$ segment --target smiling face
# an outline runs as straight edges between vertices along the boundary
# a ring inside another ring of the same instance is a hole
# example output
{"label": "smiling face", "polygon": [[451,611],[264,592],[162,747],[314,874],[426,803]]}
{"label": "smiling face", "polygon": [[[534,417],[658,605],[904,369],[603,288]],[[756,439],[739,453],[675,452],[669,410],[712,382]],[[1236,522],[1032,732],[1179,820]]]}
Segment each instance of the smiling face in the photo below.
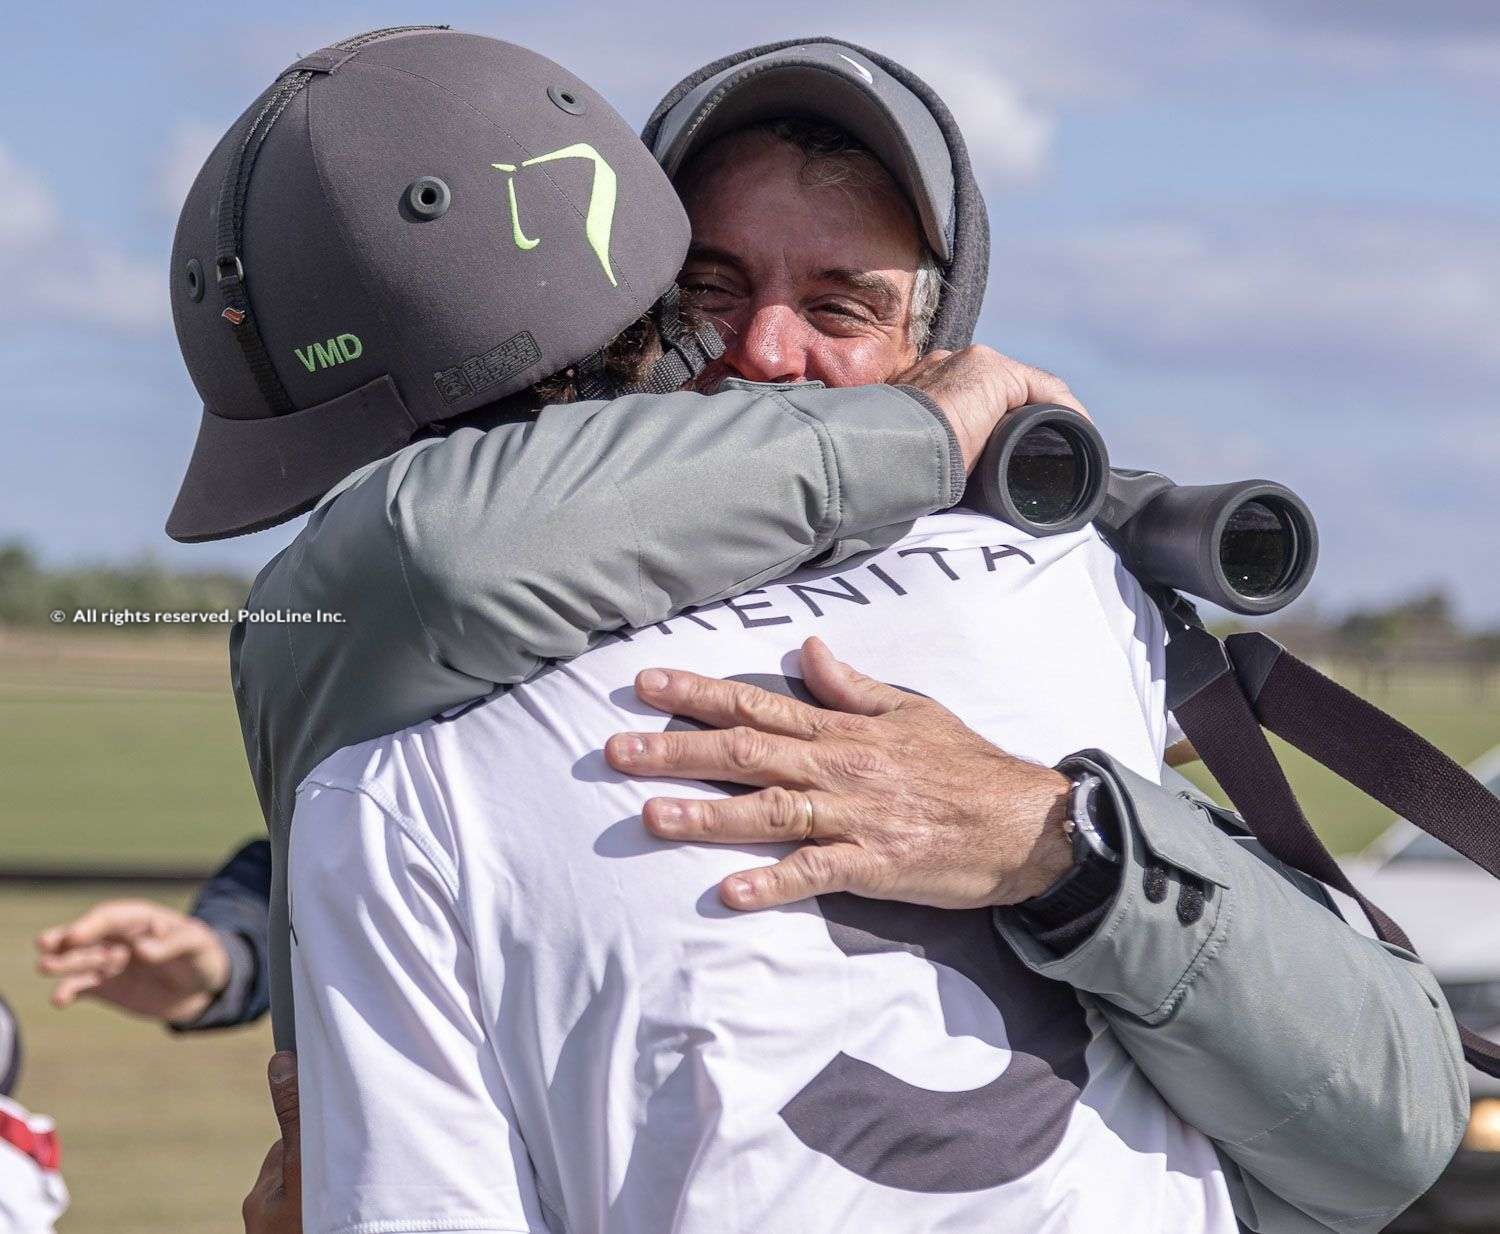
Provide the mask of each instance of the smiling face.
{"label": "smiling face", "polygon": [[912,313],[923,249],[915,217],[899,189],[873,157],[841,155],[811,159],[801,148],[763,128],[731,134],[712,143],[685,170],[678,183],[694,236],[679,282],[688,300],[713,321],[725,341],[725,355],[698,380],[699,389],[712,389],[726,375],[767,382],[818,380],[834,388],[886,381],[914,363],[920,353]]}

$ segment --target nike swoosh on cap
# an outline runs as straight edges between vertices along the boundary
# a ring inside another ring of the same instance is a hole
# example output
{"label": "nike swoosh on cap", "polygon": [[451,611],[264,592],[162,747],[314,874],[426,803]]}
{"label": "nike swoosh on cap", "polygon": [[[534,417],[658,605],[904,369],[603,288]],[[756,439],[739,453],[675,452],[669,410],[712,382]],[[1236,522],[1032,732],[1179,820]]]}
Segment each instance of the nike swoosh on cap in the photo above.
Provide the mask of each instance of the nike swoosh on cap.
{"label": "nike swoosh on cap", "polygon": [[864,79],[870,85],[874,84],[872,73],[868,68],[843,53],[838,53],[840,58],[852,65],[855,69]]}

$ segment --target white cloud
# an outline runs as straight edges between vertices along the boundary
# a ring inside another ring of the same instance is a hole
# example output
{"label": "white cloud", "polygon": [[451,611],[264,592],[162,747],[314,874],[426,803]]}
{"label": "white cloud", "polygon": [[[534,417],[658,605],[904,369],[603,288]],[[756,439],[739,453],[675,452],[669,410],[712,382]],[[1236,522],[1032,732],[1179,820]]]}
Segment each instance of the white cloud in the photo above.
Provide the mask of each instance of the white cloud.
{"label": "white cloud", "polygon": [[82,252],[66,278],[40,276],[35,293],[38,301],[62,319],[93,324],[130,332],[149,332],[166,322],[168,299],[165,270],[106,248]]}
{"label": "white cloud", "polygon": [[20,250],[48,236],[56,228],[59,212],[55,197],[38,172],[20,164],[4,145],[0,143],[0,184],[5,185],[5,207],[0,212],[0,262],[7,252]]}
{"label": "white cloud", "polygon": [[1034,180],[1043,172],[1056,126],[1053,117],[1025,97],[1018,86],[995,72],[971,63],[960,62],[949,66],[931,81],[953,113],[968,144],[976,172],[982,182],[1022,182]]}
{"label": "white cloud", "polygon": [[0,143],[0,182],[7,186],[6,210],[0,212],[0,281],[8,292],[0,301],[0,320],[35,322],[46,319],[73,324],[84,324],[131,332],[150,332],[160,327],[167,319],[167,294],[163,272],[70,226],[58,205],[56,196],[40,172],[21,163]]}
{"label": "white cloud", "polygon": [[1277,209],[1219,210],[1159,215],[997,245],[990,284],[992,304],[1022,303],[1030,325],[1047,324],[1129,362],[1184,365],[1240,373],[1312,372],[1363,381],[1371,375],[1450,390],[1500,376],[1500,223],[1488,218],[1442,213],[1290,206]]}

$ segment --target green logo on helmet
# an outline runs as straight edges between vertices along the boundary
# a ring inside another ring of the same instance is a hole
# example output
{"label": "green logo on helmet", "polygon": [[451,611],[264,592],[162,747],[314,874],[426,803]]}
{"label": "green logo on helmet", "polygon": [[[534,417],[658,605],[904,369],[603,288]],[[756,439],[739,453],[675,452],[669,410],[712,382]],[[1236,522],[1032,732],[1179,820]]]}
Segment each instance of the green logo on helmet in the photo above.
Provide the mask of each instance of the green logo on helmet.
{"label": "green logo on helmet", "polygon": [[356,359],[362,354],[362,344],[358,337],[350,333],[344,333],[323,342],[314,342],[303,348],[294,348],[294,353],[306,370],[310,373]]}
{"label": "green logo on helmet", "polygon": [[528,251],[541,243],[541,237],[527,238],[520,221],[514,175],[519,169],[563,159],[586,159],[593,163],[594,171],[589,203],[584,220],[585,235],[612,287],[618,285],[609,259],[609,248],[617,195],[617,176],[611,167],[593,147],[586,143],[578,143],[524,161],[519,166],[505,163],[493,163],[492,168],[508,173],[507,190],[514,242],[519,250]]}

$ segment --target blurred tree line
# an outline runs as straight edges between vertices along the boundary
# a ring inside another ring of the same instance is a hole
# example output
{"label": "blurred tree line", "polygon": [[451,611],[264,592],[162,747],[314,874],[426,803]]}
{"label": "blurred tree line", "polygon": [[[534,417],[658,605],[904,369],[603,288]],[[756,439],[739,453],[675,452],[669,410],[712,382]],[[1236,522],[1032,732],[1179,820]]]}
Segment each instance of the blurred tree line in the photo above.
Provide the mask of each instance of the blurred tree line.
{"label": "blurred tree line", "polygon": [[1335,620],[1321,620],[1314,614],[1286,615],[1267,630],[1302,657],[1338,667],[1361,690],[1389,687],[1397,678],[1420,675],[1445,676],[1462,683],[1476,697],[1488,696],[1500,678],[1500,627],[1472,630],[1459,624],[1448,595],[1437,590],[1378,607],[1354,609]]}
{"label": "blurred tree line", "polygon": [[[169,569],[149,558],[123,565],[55,569],[44,567],[30,549],[18,542],[0,543],[0,626],[48,626],[51,612],[62,609],[70,619],[76,610],[130,610],[155,612],[239,610],[247,595],[251,580],[246,576],[225,572],[183,572]],[[181,626],[146,626],[133,629],[162,629],[181,633]],[[79,627],[68,628],[113,629],[106,625]]]}

